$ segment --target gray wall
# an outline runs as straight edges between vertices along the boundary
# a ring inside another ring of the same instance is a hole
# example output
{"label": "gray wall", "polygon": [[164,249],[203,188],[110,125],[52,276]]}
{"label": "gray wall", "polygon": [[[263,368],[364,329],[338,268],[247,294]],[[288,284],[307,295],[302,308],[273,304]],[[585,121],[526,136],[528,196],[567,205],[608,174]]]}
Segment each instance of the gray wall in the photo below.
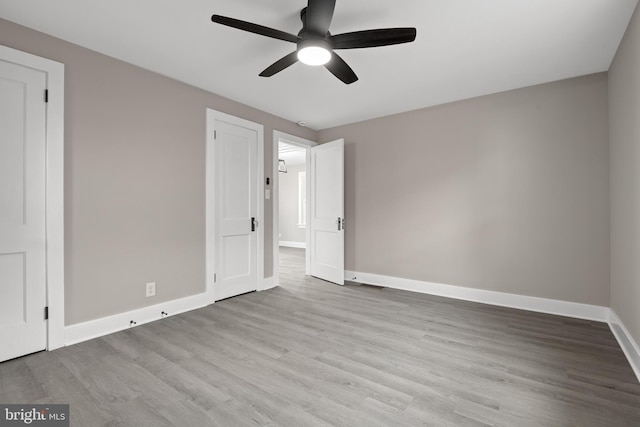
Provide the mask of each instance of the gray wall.
{"label": "gray wall", "polygon": [[279,173],[279,225],[280,241],[305,243],[306,239],[306,229],[298,227],[298,173],[305,171],[305,165],[295,165],[291,166],[287,165],[288,173]]}
{"label": "gray wall", "polygon": [[[66,64],[65,153],[66,324],[73,324],[204,291],[204,193],[205,107],[209,107],[265,125],[265,170],[271,170],[272,129],[320,141],[346,138],[347,269],[463,286],[608,306],[610,301],[607,76],[600,74],[492,95],[322,131],[318,133],[266,113],[0,19],[0,43]],[[639,299],[639,272],[633,261],[638,258],[638,124],[638,52],[637,20],[634,16],[631,32],[626,36],[611,73],[613,256],[613,307],[639,340],[640,317],[630,301]],[[265,278],[272,275],[271,200],[265,200]],[[157,281],[159,294],[153,299],[144,298],[144,282]]]}
{"label": "gray wall", "polygon": [[[66,324],[73,324],[203,292],[205,287],[205,111],[207,107],[263,124],[265,129],[265,171],[271,171],[272,133],[274,129],[314,140],[317,133],[280,118],[144,70],[100,54],[0,19],[0,44],[64,63],[65,67],[65,282]],[[272,200],[265,200],[265,277],[272,276]],[[157,281],[157,295],[153,298],[144,298],[144,283]]]}
{"label": "gray wall", "polygon": [[637,343],[640,343],[640,12],[637,8],[609,71],[610,143],[611,195],[611,305]]}
{"label": "gray wall", "polygon": [[609,306],[609,191],[607,77],[604,73],[496,94],[321,131],[319,141],[345,138],[346,220],[346,269],[384,275],[604,306]]}

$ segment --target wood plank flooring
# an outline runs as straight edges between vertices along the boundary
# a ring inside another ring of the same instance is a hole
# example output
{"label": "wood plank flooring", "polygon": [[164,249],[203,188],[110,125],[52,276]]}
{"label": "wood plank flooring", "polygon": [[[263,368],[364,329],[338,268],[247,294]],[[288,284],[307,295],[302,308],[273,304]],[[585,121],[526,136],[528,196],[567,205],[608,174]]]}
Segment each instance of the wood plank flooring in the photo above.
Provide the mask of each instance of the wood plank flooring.
{"label": "wood plank flooring", "polygon": [[343,287],[303,276],[303,250],[281,248],[281,286],[272,290],[228,299],[215,305],[51,352],[43,352],[0,364],[0,403],[70,403],[73,426],[488,426],[640,426],[640,385],[606,324],[545,315],[350,283]]}

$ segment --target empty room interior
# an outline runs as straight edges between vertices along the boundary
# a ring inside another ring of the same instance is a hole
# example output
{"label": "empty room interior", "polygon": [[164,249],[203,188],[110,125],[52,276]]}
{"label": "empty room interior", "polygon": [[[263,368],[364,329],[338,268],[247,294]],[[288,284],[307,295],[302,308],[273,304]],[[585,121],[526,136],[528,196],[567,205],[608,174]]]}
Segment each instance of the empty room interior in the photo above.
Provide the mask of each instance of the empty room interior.
{"label": "empty room interior", "polygon": [[404,2],[352,0],[212,1],[168,2],[0,0],[0,424],[55,412],[72,426],[640,426],[640,11],[635,0],[485,0],[411,0]]}

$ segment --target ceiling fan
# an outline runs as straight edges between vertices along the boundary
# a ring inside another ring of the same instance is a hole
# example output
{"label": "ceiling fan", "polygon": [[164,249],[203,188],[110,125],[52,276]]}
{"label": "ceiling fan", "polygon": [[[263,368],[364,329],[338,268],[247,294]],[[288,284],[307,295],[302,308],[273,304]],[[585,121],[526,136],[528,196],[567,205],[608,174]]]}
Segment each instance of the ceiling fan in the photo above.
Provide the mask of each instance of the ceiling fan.
{"label": "ceiling fan", "polygon": [[414,41],[416,37],[416,28],[393,28],[366,30],[333,35],[328,31],[333,17],[336,0],[308,0],[308,4],[301,12],[302,28],[297,35],[245,21],[214,14],[211,18],[213,22],[261,35],[297,44],[297,49],[274,63],[258,74],[263,77],[269,77],[287,68],[299,60],[308,65],[323,65],[340,80],[346,84],[351,84],[359,79],[348,64],[333,51],[337,49],[351,49],[383,46],[406,43]]}

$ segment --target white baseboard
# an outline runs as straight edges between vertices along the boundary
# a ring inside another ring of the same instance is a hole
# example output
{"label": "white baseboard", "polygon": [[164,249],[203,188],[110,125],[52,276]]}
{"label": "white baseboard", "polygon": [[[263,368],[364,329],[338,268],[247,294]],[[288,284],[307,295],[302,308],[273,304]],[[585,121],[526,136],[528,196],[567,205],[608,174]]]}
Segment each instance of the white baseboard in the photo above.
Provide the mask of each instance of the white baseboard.
{"label": "white baseboard", "polygon": [[617,340],[630,364],[639,381],[640,381],[640,346],[635,341],[622,322],[612,308],[610,314],[609,326]]}
{"label": "white baseboard", "polygon": [[289,247],[294,248],[302,248],[302,249],[306,248],[306,243],[304,242],[284,241],[279,241],[279,246]]}
{"label": "white baseboard", "polygon": [[[196,295],[162,303],[147,307],[126,312],[65,327],[65,345],[68,346],[130,328],[130,323],[133,319],[136,323],[133,327],[174,315],[204,307],[212,303],[205,293]],[[258,291],[268,290],[277,286],[274,277],[264,278]],[[162,311],[168,314],[162,316]]]}
{"label": "white baseboard", "polygon": [[358,282],[371,285],[382,286],[400,290],[404,290],[493,305],[577,318],[608,323],[610,309],[606,307],[556,300],[498,292],[472,288],[427,282],[359,272],[345,271],[345,280]]}
{"label": "white baseboard", "polygon": [[277,286],[274,275],[270,277],[266,278],[263,279],[262,284],[262,285],[258,291],[263,291],[271,289]]}
{"label": "white baseboard", "polygon": [[[608,323],[639,381],[640,381],[640,348],[614,311],[606,307],[497,292],[471,288],[426,282],[380,275],[349,271],[345,271],[345,280],[372,285],[488,304],[570,317],[604,322]],[[204,307],[210,304],[208,296],[204,293],[114,315],[65,327],[65,345],[68,346],[130,328],[130,321],[135,321],[137,326],[174,315]],[[261,291],[275,288],[278,284],[273,276],[263,279]],[[162,312],[168,313],[163,317]]]}
{"label": "white baseboard", "polygon": [[[68,326],[65,327],[65,345],[71,345],[127,329],[131,327],[130,322],[135,320],[137,326],[167,317],[207,306],[210,302],[205,293],[203,293],[142,308],[123,313],[81,323]],[[168,314],[162,316],[162,311]]]}
{"label": "white baseboard", "polygon": [[349,271],[345,271],[345,280],[377,286],[441,296],[451,298],[531,311],[596,321],[608,323],[611,330],[617,340],[639,381],[640,381],[640,348],[614,311],[608,307],[599,306],[506,293],[406,279],[380,275]]}

